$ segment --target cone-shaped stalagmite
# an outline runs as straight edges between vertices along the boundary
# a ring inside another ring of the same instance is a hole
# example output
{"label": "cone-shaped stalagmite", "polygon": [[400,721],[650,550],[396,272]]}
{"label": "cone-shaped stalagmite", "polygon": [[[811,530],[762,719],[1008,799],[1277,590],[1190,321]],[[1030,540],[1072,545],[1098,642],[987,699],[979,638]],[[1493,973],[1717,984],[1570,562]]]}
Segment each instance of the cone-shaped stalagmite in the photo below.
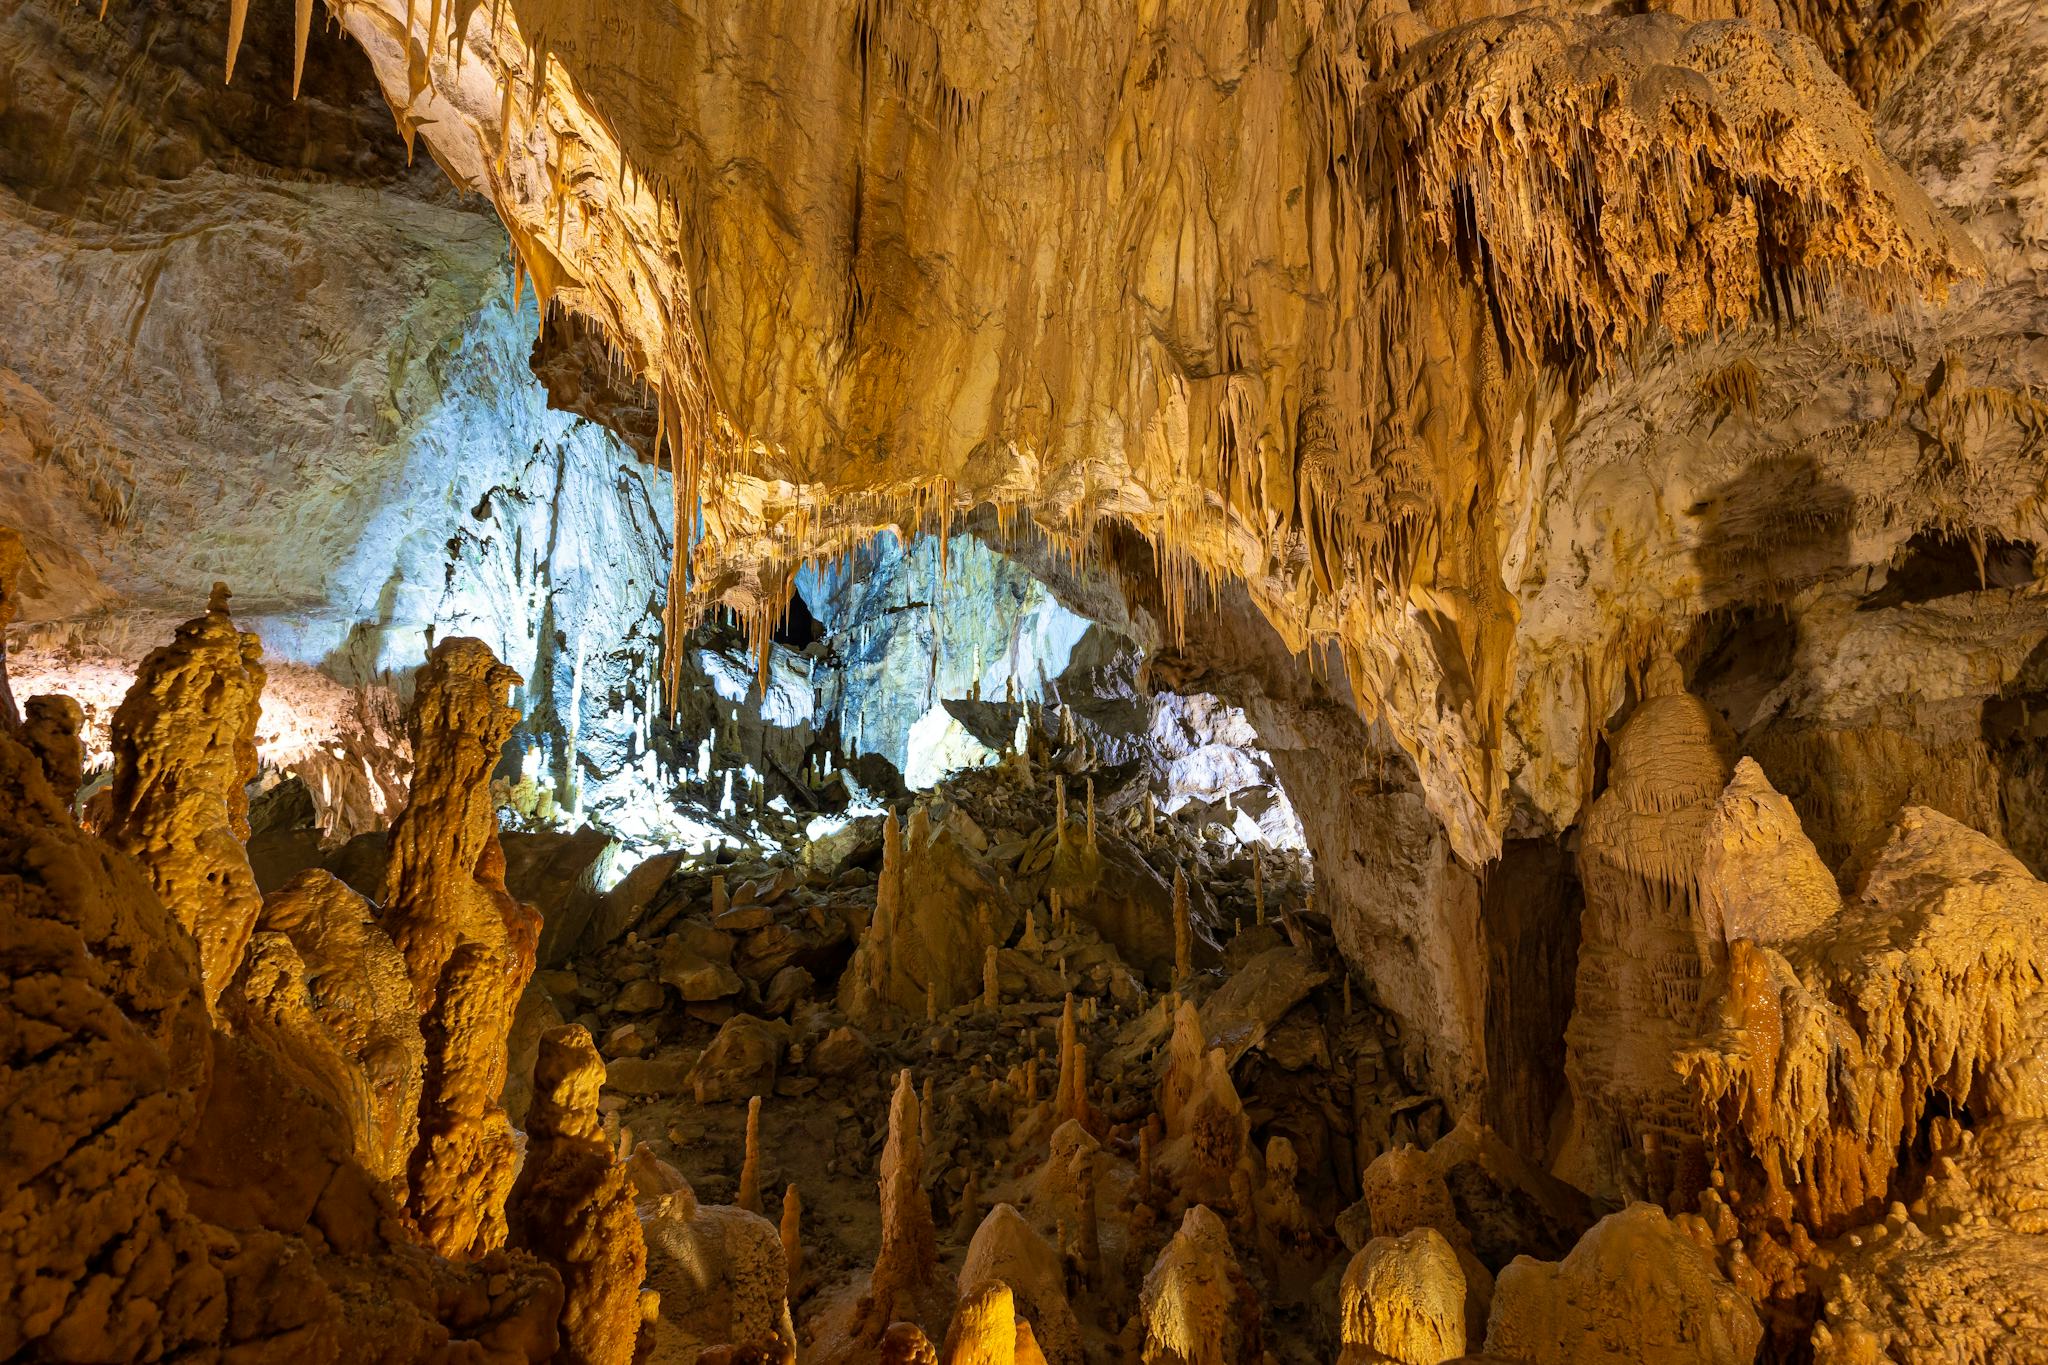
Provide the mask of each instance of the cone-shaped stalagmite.
{"label": "cone-shaped stalagmite", "polygon": [[743,1162],[737,1198],[738,1206],[750,1212],[761,1213],[759,1127],[762,1098],[757,1095],[749,1098],[746,1122]]}
{"label": "cone-shaped stalagmite", "polygon": [[890,1106],[887,1139],[882,1153],[879,1180],[882,1242],[861,1313],[861,1331],[872,1341],[897,1317],[915,1310],[916,1295],[932,1283],[936,1261],[936,1234],[923,1175],[923,1141],[919,1119],[919,1100],[907,1068],[900,1072]]}
{"label": "cone-shaped stalagmite", "polygon": [[786,1187],[782,1205],[779,1234],[784,1253],[791,1298],[795,1297],[797,1280],[802,1265],[801,1226],[802,1205],[797,1186],[792,1183]]}
{"label": "cone-shaped stalagmite", "polygon": [[513,900],[504,888],[504,861],[488,784],[489,774],[519,715],[505,700],[518,676],[475,639],[453,638],[440,643],[419,675],[408,725],[416,771],[409,804],[391,827],[384,901],[385,925],[405,957],[428,1048],[419,1142],[411,1164],[411,1213],[428,1243],[451,1257],[476,1257],[504,1243],[504,1205],[515,1163],[516,1141],[499,1102],[508,1068],[507,1041],[516,1001],[533,969],[540,924],[536,911]]}
{"label": "cone-shaped stalagmite", "polygon": [[553,1266],[563,1279],[564,1295],[559,1360],[564,1365],[631,1365],[641,1316],[640,1293],[647,1258],[630,1182],[606,1138],[597,1107],[606,1069],[588,1033],[581,1025],[566,1025],[542,1035],[534,1071],[534,1097],[527,1119],[528,1148],[507,1208],[512,1239]]}
{"label": "cone-shaped stalagmite", "polygon": [[1079,1036],[1074,996],[1070,993],[1065,998],[1059,1031],[1059,1073],[1054,1105],[1056,1123],[1075,1120],[1087,1127],[1092,1125],[1094,1118],[1087,1099],[1087,1051]]}

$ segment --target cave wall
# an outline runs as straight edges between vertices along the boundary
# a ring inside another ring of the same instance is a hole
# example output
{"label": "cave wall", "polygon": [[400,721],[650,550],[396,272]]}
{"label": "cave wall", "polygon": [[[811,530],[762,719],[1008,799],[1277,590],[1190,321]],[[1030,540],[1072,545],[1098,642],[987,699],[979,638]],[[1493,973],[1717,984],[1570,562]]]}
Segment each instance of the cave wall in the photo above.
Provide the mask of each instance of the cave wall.
{"label": "cave wall", "polygon": [[672,497],[666,481],[595,424],[550,409],[527,364],[537,318],[530,293],[515,313],[507,238],[485,206],[406,153],[358,50],[339,34],[315,32],[299,98],[290,97],[290,12],[256,6],[233,85],[222,86],[227,4],[116,7],[104,23],[71,4],[12,0],[0,10],[5,137],[0,137],[0,494],[28,549],[15,668],[25,687],[79,695],[95,752],[136,660],[225,580],[241,619],[264,638],[277,684],[266,698],[265,760],[302,769],[345,834],[386,816],[404,781],[395,711],[434,637],[478,635],[524,675],[522,733],[568,808],[590,772],[616,772],[645,750],[658,640],[648,613],[666,599]]}

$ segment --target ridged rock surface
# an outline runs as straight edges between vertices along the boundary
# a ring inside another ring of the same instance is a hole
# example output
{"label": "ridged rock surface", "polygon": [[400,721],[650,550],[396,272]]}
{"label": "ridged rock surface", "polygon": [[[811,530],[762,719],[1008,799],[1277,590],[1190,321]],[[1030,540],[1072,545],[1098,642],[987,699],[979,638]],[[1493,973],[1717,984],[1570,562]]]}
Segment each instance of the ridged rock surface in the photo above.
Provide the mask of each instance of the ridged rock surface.
{"label": "ridged rock surface", "polygon": [[[1974,273],[1975,253],[1890,162],[1848,91],[1804,39],[1742,22],[1690,25],[1669,16],[1483,18],[1430,31],[1430,18],[1281,3],[1254,15],[1214,2],[1143,15],[1099,2],[1044,16],[993,5],[696,2],[658,21],[620,7],[535,0],[465,11],[436,33],[405,5],[380,0],[345,11],[390,97],[457,179],[490,193],[540,294],[582,313],[656,392],[686,498],[708,470],[704,570],[727,601],[766,630],[802,555],[828,553],[883,523],[944,522],[956,507],[986,500],[1030,509],[1049,527],[1123,518],[1161,550],[1169,619],[1200,577],[1239,579],[1285,635],[1336,642],[1367,709],[1383,702],[1460,854],[1477,859],[1498,844],[1506,776],[1497,763],[1512,680],[1514,609],[1502,579],[1502,533],[1537,469],[1507,459],[1519,424],[1545,422],[1588,371],[1645,334],[1659,301],[1681,335],[1768,316],[1810,283],[1886,304]],[[665,262],[640,288],[625,283],[634,260]],[[718,167],[774,164],[774,177],[723,175]],[[1458,262],[1482,252],[1490,265],[1483,287]],[[1031,80],[1014,77],[1019,51],[1038,54]]]}
{"label": "ridged rock surface", "polygon": [[585,1028],[571,1024],[542,1035],[535,1067],[533,1102],[527,1117],[528,1148],[508,1206],[512,1240],[558,1270],[564,1285],[560,1359],[564,1365],[632,1365],[641,1320],[640,1293],[647,1266],[647,1253],[626,1172],[607,1143],[597,1107],[605,1066]]}
{"label": "ridged rock surface", "polygon": [[1522,1361],[1529,1365],[1600,1365],[1639,1362],[1649,1365],[1744,1365],[1755,1358],[1763,1333],[1755,1309],[1723,1276],[1712,1256],[1684,1236],[1660,1208],[1639,1202],[1598,1222],[1560,1263],[1518,1257],[1499,1276],[1485,1341],[1488,1356]]}
{"label": "ridged rock surface", "polygon": [[173,642],[152,652],[142,662],[134,685],[112,720],[114,772],[101,829],[108,843],[134,857],[146,869],[160,898],[197,942],[201,978],[209,1005],[218,999],[237,967],[261,911],[262,898],[242,845],[249,835],[247,785],[257,774],[256,734],[265,677],[260,640],[237,629],[226,608],[226,593],[217,585],[207,612],[179,627]]}
{"label": "ridged rock surface", "polygon": [[403,957],[376,921],[376,907],[331,874],[315,868],[303,873],[265,899],[258,933],[282,936],[303,966],[309,1009],[360,1080],[360,1107],[350,1109],[359,1160],[401,1195],[417,1137],[426,1051]]}
{"label": "ridged rock surface", "polygon": [[408,805],[390,829],[381,922],[404,957],[427,1048],[419,1137],[410,1168],[410,1209],[429,1245],[452,1257],[475,1257],[504,1245],[505,1207],[514,1172],[516,1141],[500,1103],[508,1066],[507,1045],[517,1001],[534,968],[541,916],[505,892],[503,854],[487,779],[518,717],[505,698],[519,678],[477,640],[459,637],[440,642],[417,678],[408,727],[416,769]]}

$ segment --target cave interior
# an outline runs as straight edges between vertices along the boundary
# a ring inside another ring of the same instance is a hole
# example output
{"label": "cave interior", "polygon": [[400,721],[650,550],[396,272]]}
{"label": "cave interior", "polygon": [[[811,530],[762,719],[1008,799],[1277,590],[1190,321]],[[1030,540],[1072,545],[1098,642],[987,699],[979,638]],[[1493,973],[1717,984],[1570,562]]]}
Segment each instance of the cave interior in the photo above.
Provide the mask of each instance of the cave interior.
{"label": "cave interior", "polygon": [[411,1365],[1599,1365],[2048,1365],[2048,98],[2048,7],[2027,0],[519,0],[0,0],[0,1337],[0,1361]]}

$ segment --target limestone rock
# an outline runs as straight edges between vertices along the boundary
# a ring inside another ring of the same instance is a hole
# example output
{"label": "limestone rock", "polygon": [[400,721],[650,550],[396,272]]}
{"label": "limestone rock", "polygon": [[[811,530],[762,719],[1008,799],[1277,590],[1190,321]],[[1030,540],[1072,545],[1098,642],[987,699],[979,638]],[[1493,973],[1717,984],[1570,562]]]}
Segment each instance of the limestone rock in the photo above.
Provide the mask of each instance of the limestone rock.
{"label": "limestone rock", "polygon": [[403,958],[376,922],[374,906],[331,875],[317,869],[303,872],[265,899],[259,930],[284,936],[303,968],[303,981],[311,1014],[361,1078],[363,1105],[348,1111],[357,1137],[356,1154],[369,1171],[401,1190],[417,1137],[425,1050]]}
{"label": "limestone rock", "polygon": [[36,695],[28,698],[23,709],[22,741],[37,755],[54,790],[67,805],[72,803],[83,781],[85,750],[81,737],[84,715],[79,703],[70,697],[58,695]]}
{"label": "limestone rock", "polygon": [[657,1349],[673,1350],[684,1344],[746,1343],[776,1338],[794,1347],[795,1336],[789,1320],[787,1270],[778,1230],[769,1220],[736,1207],[698,1204],[688,1187],[642,1206],[649,1286],[661,1295],[661,1313],[656,1334]]}
{"label": "limestone rock", "polygon": [[571,1024],[543,1035],[534,1072],[534,1096],[527,1122],[528,1148],[507,1206],[511,1239],[557,1269],[564,1286],[561,1358],[567,1365],[632,1365],[640,1317],[639,1290],[647,1269],[647,1254],[626,1173],[607,1143],[597,1110],[605,1066],[586,1030]]}
{"label": "limestone rock", "polygon": [[867,1026],[892,1016],[920,1018],[931,1008],[944,1011],[979,997],[986,946],[1006,938],[1017,922],[1018,912],[987,872],[985,864],[962,845],[954,831],[943,826],[933,833],[927,810],[918,807],[905,830],[891,816],[885,825],[882,866],[874,915],[840,983],[840,1005],[856,1025]]}
{"label": "limestone rock", "polygon": [[1455,1251],[1433,1228],[1421,1227],[1396,1238],[1376,1237],[1355,1255],[1345,1272],[1342,1287],[1342,1330],[1344,1347],[1339,1365],[1375,1365],[1379,1362],[1396,1362],[1400,1365],[1436,1365],[1463,1355],[1466,1343],[1465,1284]]}
{"label": "limestone rock", "polygon": [[1236,1365],[1257,1358],[1259,1311],[1239,1269],[1222,1222],[1205,1206],[1190,1207],[1182,1224],[1145,1277],[1138,1300],[1144,1327],[1143,1358],[1147,1365]]}
{"label": "limestone rock", "polygon": [[719,1032],[697,1061],[688,1078],[698,1103],[740,1100],[772,1092],[788,1038],[787,1025],[746,1014],[735,1014],[720,1027]]}
{"label": "limestone rock", "polygon": [[948,1365],[1044,1365],[1047,1358],[1038,1346],[1030,1320],[1019,1314],[1011,1288],[999,1280],[987,1280],[971,1291],[963,1293],[948,1330],[942,1360]]}
{"label": "limestone rock", "polygon": [[1599,1221],[1561,1262],[1548,1263],[1521,1256],[1500,1273],[1484,1343],[1489,1354],[1526,1361],[1530,1365],[1597,1365],[1601,1362],[1696,1362],[1700,1365],[1740,1365],[1755,1359],[1763,1331],[1752,1305],[1724,1278],[1710,1255],[1676,1229],[1661,1209],[1640,1202]]}
{"label": "limestone rock", "polygon": [[1567,1029],[1567,1071],[1574,1101],[1573,1132],[1560,1168],[1566,1179],[1596,1194],[1683,1198],[1705,1178],[1691,1105],[1673,1060],[1698,1027],[1701,982],[1713,965],[1714,934],[1700,906],[1697,887],[1709,829],[1731,774],[1733,738],[1720,717],[1684,690],[1678,666],[1667,654],[1651,666],[1644,699],[1614,736],[1608,788],[1587,814],[1580,850],[1580,872],[1586,895],[1574,1012]]}
{"label": "limestone rock", "polygon": [[915,1311],[918,1298],[933,1281],[936,1259],[936,1233],[922,1171],[923,1141],[918,1101],[907,1069],[900,1071],[889,1108],[888,1134],[880,1162],[881,1244],[867,1294],[860,1305],[860,1332],[871,1339],[879,1339],[886,1326],[905,1311]]}
{"label": "limestone rock", "polygon": [[1494,1278],[1473,1251],[1471,1235],[1459,1217],[1445,1180],[1429,1157],[1411,1145],[1383,1152],[1368,1165],[1362,1177],[1363,1198],[1374,1239],[1399,1237],[1426,1227],[1442,1236],[1460,1265],[1460,1283],[1464,1293],[1468,1338],[1477,1339],[1486,1320],[1494,1289]]}
{"label": "limestone rock", "polygon": [[1900,1151],[1917,1140],[1923,1120],[1945,1108],[1966,1107],[1981,1142],[2003,1145],[2002,1129],[2048,1118],[2048,1080],[2041,1059],[2048,1044],[2048,1015],[2038,985],[2048,974],[2048,889],[1994,842],[1930,810],[1908,808],[1865,866],[1854,895],[1804,937],[1784,940],[1782,951],[1742,939],[1731,944],[1704,1042],[1683,1058],[1704,1118],[1718,1121],[1714,1156],[1727,1176],[1753,1254],[1769,1281],[1789,1287],[1796,1275],[1785,1254],[1880,1216],[1896,1177]]}
{"label": "limestone rock", "polygon": [[2030,1185],[2039,1211],[2038,1193],[2048,1181],[2048,1152],[2037,1131],[2029,1151],[2005,1150],[1982,1162],[1973,1148],[1987,1140],[1959,1129],[1944,1136],[1924,1194],[1911,1211],[1896,1204],[1883,1220],[1857,1230],[1831,1246],[1830,1267],[1821,1282],[1823,1313],[1811,1336],[1817,1361],[1830,1365],[1877,1360],[1924,1362],[1943,1360],[2032,1362],[2043,1358],[2048,1326],[2039,1287],[2048,1280],[2048,1241],[2036,1219],[2015,1218],[1999,1194],[2015,1185]]}
{"label": "limestone rock", "polygon": [[199,943],[201,970],[209,1005],[226,989],[260,913],[262,899],[241,842],[248,837],[246,784],[257,774],[256,734],[265,675],[257,636],[237,630],[227,610],[225,590],[217,586],[207,613],[180,626],[172,643],[148,654],[112,722],[113,776],[103,837],[141,862],[165,904]]}
{"label": "limestone rock", "polygon": [[1275,948],[1261,954],[1230,975],[1221,988],[1200,1006],[1201,1025],[1210,1046],[1223,1048],[1227,1064],[1234,1065],[1245,1052],[1258,1045],[1281,1020],[1316,987],[1328,979],[1327,974],[1317,971],[1310,956],[1297,948]]}
{"label": "limestone rock", "polygon": [[[0,1088],[0,1186],[11,1235],[5,1295],[21,1311],[0,1315],[0,1349],[34,1358],[120,1360],[216,1354],[313,1361],[469,1358],[501,1365],[537,1365],[553,1351],[561,1287],[552,1272],[521,1256],[493,1255],[472,1268],[443,1261],[408,1240],[376,1180],[355,1161],[349,1119],[292,1056],[272,1052],[255,1035],[211,1032],[194,942],[174,921],[137,863],[76,830],[26,748],[0,735],[0,917],[9,925],[5,1032],[42,1041],[35,1056],[16,1055]],[[267,931],[252,966],[282,986],[294,981],[292,942],[281,932]],[[298,1036],[315,1036],[304,994],[258,988],[266,1006],[300,1010]]]}
{"label": "limestone rock", "polygon": [[[1282,7],[1246,34],[1195,24],[1144,40],[1146,23],[1113,6],[1027,15],[988,5],[889,10],[856,27],[825,6],[777,10],[756,43],[725,45],[707,12],[675,26],[611,6],[500,17],[445,36],[462,60],[418,65],[406,5],[378,0],[344,16],[387,89],[459,182],[490,194],[532,276],[647,377],[688,506],[707,499],[701,571],[764,635],[782,610],[792,566],[891,524],[1000,498],[1028,505],[1044,524],[1110,511],[1183,559],[1186,581],[1242,580],[1278,631],[1341,651],[1358,697],[1402,699],[1385,712],[1467,862],[1493,853],[1506,815],[1502,750],[1513,657],[1512,527],[1553,466],[1510,467],[1513,422],[1540,422],[1660,324],[1681,339],[1728,331],[1783,304],[1782,282],[1825,282],[1881,308],[1976,273],[1977,254],[1888,156],[1851,94],[1805,38],[1749,21],[1690,23],[1671,14],[1493,14],[1494,6],[1359,13]],[[865,141],[863,104],[775,80],[788,70],[831,72],[889,71],[930,110],[884,149]],[[814,230],[881,184],[928,233],[891,245]],[[772,193],[710,173],[755,154],[762,124],[806,130]],[[1033,266],[1056,307],[1018,295],[1015,271],[1055,220],[1070,243],[1063,263]],[[583,77],[559,88],[532,70],[542,31]],[[882,483],[863,453],[881,440],[918,456]],[[1003,53],[1038,51],[1044,68],[1029,81],[1006,80]],[[672,207],[628,192],[632,181],[687,187]],[[676,222],[722,225],[672,257]],[[525,146],[501,124],[510,117],[555,130]],[[1273,128],[1254,158],[1231,131]],[[772,277],[746,267],[765,258],[790,263]]]}
{"label": "limestone rock", "polygon": [[[660,980],[675,988],[685,1002],[699,1002],[723,999],[736,994],[744,987],[741,978],[726,961],[709,959],[691,948],[680,934],[665,943],[659,956],[658,969]],[[726,953],[732,952],[729,939]]]}
{"label": "limestone rock", "polygon": [[589,826],[569,833],[524,833],[499,836],[506,864],[504,880],[511,895],[541,913],[542,925],[537,950],[537,964],[548,968],[561,963],[578,944],[606,894],[604,887],[619,849],[617,842],[599,830]]}
{"label": "limestone rock", "polygon": [[869,1046],[863,1034],[849,1026],[842,1025],[832,1030],[810,1048],[807,1065],[812,1072],[825,1076],[843,1076],[853,1074],[865,1064],[869,1055]]}
{"label": "limestone rock", "polygon": [[1029,1321],[1037,1344],[1050,1365],[1079,1365],[1083,1357],[1081,1327],[1067,1298],[1065,1265],[1059,1251],[1035,1231],[1014,1206],[1000,1202],[992,1207],[970,1239],[957,1281],[963,1304],[988,1285],[1001,1284],[1014,1301],[1014,1314]]}
{"label": "limestone rock", "polygon": [[418,676],[408,727],[416,768],[409,800],[390,830],[383,896],[384,925],[405,958],[427,1048],[426,1086],[421,1108],[420,1139],[411,1163],[410,1210],[430,1245],[451,1256],[475,1257],[504,1244],[504,1204],[512,1179],[514,1138],[499,1101],[506,1085],[507,1045],[517,1001],[533,970],[540,916],[508,895],[487,778],[518,716],[504,698],[519,676],[499,663],[480,641],[458,637],[440,641]]}
{"label": "limestone rock", "polygon": [[[11,985],[0,1005],[10,1046],[0,1094],[0,1204],[11,1233],[4,1294],[14,1310],[0,1316],[0,1351],[75,1358],[140,1358],[218,1339],[227,1319],[226,1285],[203,1226],[189,1213],[183,1188],[166,1168],[190,1136],[210,1064],[211,1042],[195,947],[167,913],[139,865],[75,829],[31,751],[0,733],[0,901],[8,934],[0,949]],[[27,1043],[36,1038],[74,1041],[63,1049]]]}

